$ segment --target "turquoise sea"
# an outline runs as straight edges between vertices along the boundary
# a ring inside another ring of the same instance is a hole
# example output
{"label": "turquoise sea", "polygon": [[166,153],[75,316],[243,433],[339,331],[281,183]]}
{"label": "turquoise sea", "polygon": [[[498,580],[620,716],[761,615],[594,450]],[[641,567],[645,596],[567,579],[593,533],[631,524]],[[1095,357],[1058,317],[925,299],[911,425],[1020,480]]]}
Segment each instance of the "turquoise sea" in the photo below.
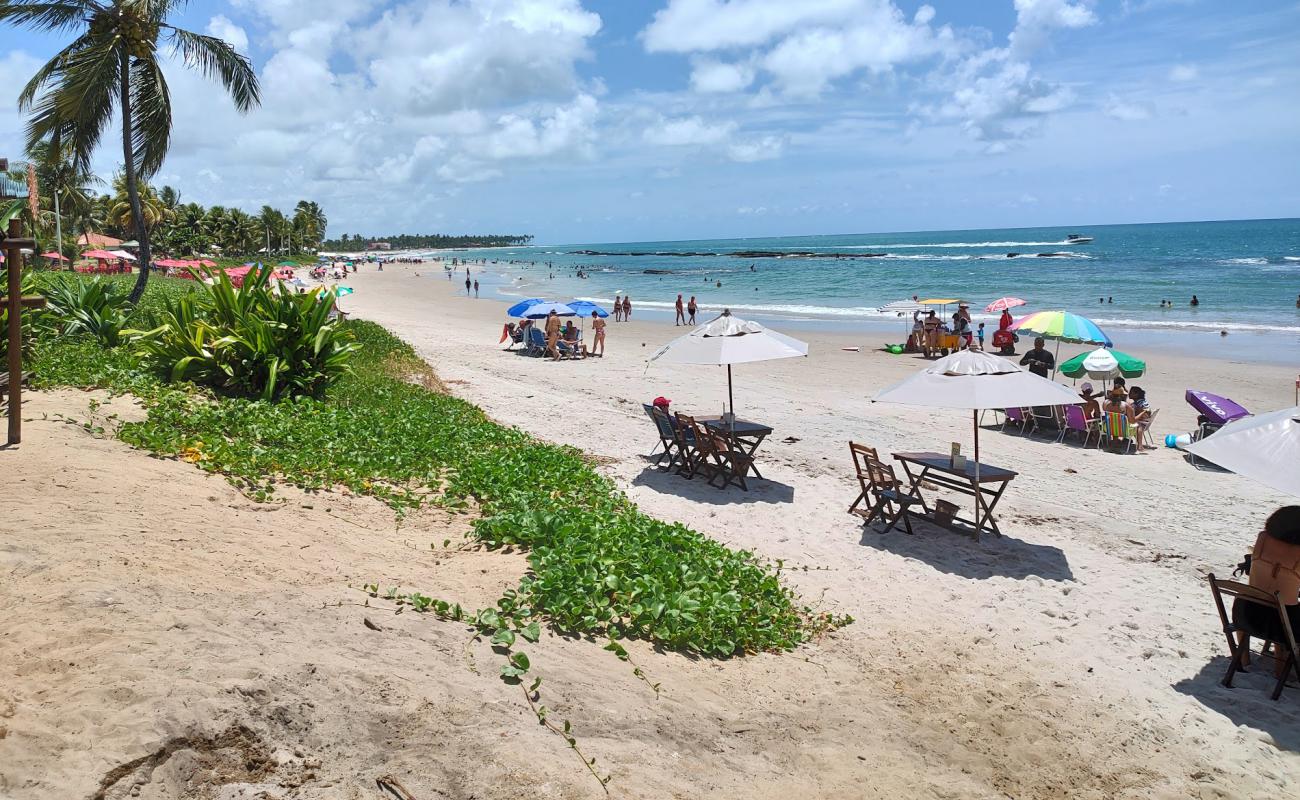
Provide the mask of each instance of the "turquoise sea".
{"label": "turquoise sea", "polygon": [[[684,241],[546,245],[464,253],[492,261],[493,286],[501,295],[591,299],[605,304],[617,294],[631,295],[635,312],[670,315],[677,294],[694,295],[707,314],[728,306],[740,315],[789,324],[854,329],[898,326],[897,316],[876,310],[888,302],[914,297],[955,297],[969,301],[978,319],[987,303],[1008,294],[1029,302],[1021,311],[1063,309],[1089,316],[1106,330],[1187,331],[1274,334],[1272,346],[1300,343],[1300,219],[1292,219],[946,231]],[[1093,238],[1088,244],[1068,244],[1070,233]]]}

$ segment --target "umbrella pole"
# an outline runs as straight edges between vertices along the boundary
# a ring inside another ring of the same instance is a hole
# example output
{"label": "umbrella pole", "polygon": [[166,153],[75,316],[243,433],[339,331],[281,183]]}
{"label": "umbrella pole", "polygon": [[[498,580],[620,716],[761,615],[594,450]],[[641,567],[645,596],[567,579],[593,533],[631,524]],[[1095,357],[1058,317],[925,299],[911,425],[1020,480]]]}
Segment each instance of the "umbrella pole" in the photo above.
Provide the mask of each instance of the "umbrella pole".
{"label": "umbrella pole", "polygon": [[975,459],[975,477],[977,492],[978,486],[980,463],[979,442],[979,432],[978,417],[979,411],[972,409],[972,416],[974,431],[975,449],[974,453]]}
{"label": "umbrella pole", "polygon": [[730,364],[727,365],[728,379],[728,386],[729,412],[731,416],[732,423],[734,426],[734,398],[732,380],[732,368]]}
{"label": "umbrella pole", "polygon": [[1052,373],[1052,378],[1054,381],[1059,361],[1059,353],[1060,339],[1057,339],[1057,343],[1055,351],[1054,360],[1054,365]]}

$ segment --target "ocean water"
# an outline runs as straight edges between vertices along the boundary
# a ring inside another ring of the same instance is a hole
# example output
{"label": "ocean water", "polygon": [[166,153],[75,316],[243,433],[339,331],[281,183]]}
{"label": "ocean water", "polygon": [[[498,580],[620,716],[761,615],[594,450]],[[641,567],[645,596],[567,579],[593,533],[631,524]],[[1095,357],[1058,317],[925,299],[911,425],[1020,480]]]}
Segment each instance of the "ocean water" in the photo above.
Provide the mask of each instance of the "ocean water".
{"label": "ocean water", "polygon": [[[888,302],[914,297],[954,297],[969,301],[977,319],[996,319],[982,309],[996,298],[1012,294],[1029,302],[1016,312],[1063,309],[1090,317],[1104,328],[1274,333],[1300,344],[1300,219],[1092,226],[1077,228],[1032,228],[714,240],[554,245],[475,251],[464,255],[490,259],[496,289],[504,295],[591,299],[606,304],[617,294],[631,296],[634,310],[671,311],[677,294],[694,295],[708,314],[727,306],[740,315],[763,319],[811,322],[851,328],[898,318],[876,310]],[[1067,244],[1071,233],[1094,237],[1090,244]],[[1193,294],[1200,299],[1199,307],[1188,305]],[[1161,308],[1161,300],[1172,300],[1172,308]]]}

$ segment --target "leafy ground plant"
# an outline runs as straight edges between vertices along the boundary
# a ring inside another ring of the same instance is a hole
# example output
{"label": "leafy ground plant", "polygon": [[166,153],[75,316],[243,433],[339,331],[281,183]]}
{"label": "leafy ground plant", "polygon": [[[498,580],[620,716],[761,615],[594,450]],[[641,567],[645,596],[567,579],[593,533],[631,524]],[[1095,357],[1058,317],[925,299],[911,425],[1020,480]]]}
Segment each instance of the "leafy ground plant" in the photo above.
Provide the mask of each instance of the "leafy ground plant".
{"label": "leafy ground plant", "polygon": [[[139,394],[149,411],[146,420],[121,426],[120,439],[155,453],[179,457],[225,476],[256,498],[270,497],[276,480],[315,490],[341,487],[380,498],[400,511],[431,501],[452,508],[478,505],[474,534],[487,547],[517,546],[526,549],[531,571],[492,608],[469,612],[447,601],[395,588],[382,596],[403,608],[469,624],[474,635],[488,638],[503,655],[502,679],[525,688],[528,702],[542,724],[550,722],[546,708],[537,704],[534,666],[516,641],[535,641],[542,624],[600,641],[620,659],[629,660],[621,641],[632,638],[711,658],[788,649],[846,621],[809,609],[780,581],[780,565],[770,566],[750,552],[732,550],[687,527],[647,516],[574,449],[541,442],[524,432],[495,423],[473,404],[428,389],[430,370],[406,344],[371,322],[346,323],[358,346],[350,372],[340,376],[319,399],[305,396],[273,403],[165,386],[121,348],[112,351],[73,341],[40,348],[33,363],[44,381],[92,384]],[[567,724],[554,728],[578,752]],[[589,758],[578,755],[599,779]],[[378,598],[377,584],[366,590]]]}

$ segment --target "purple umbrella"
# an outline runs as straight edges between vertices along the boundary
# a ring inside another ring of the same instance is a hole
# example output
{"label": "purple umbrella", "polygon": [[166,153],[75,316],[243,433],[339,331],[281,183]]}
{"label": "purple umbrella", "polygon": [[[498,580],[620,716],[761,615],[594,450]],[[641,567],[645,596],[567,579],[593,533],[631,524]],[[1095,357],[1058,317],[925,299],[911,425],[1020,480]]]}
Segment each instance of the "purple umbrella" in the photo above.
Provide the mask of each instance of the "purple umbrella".
{"label": "purple umbrella", "polygon": [[1185,397],[1186,402],[1207,418],[1210,424],[1220,426],[1237,419],[1250,416],[1250,412],[1239,404],[1229,399],[1207,392],[1191,389],[1187,389]]}

